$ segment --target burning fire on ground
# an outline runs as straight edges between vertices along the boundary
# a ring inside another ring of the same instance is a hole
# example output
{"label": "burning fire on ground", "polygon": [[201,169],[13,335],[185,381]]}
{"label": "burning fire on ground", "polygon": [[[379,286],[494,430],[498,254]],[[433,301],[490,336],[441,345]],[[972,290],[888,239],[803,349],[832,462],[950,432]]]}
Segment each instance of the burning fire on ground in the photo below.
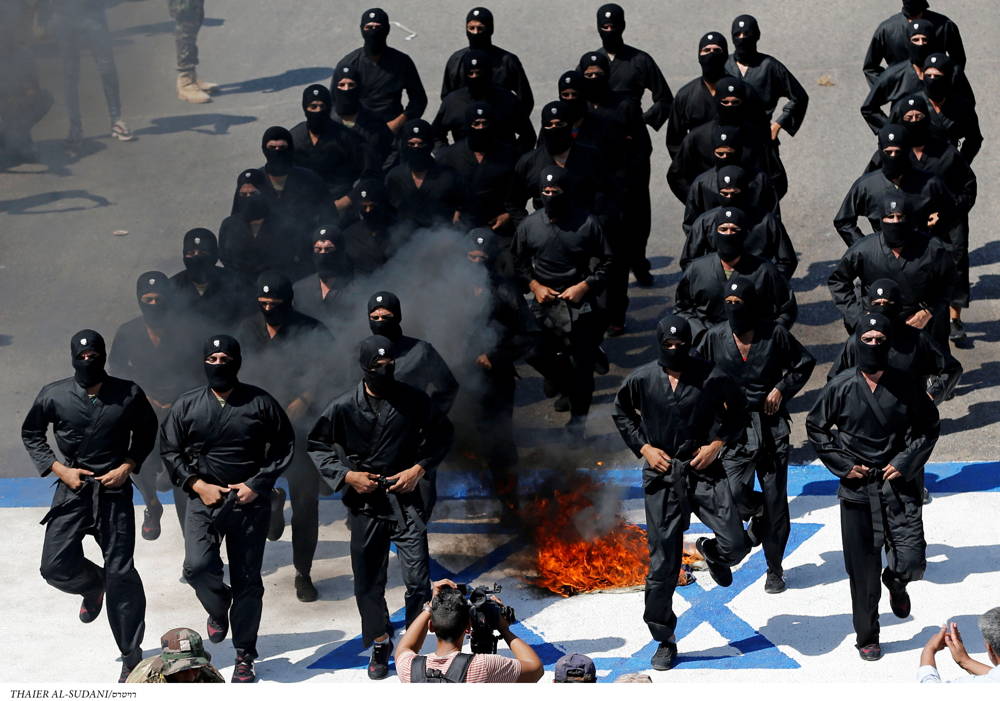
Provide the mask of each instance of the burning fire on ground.
{"label": "burning fire on ground", "polygon": [[[535,557],[538,576],[534,584],[565,597],[580,593],[640,586],[644,584],[650,561],[645,530],[627,521],[618,513],[601,518],[594,496],[601,488],[588,480],[569,492],[556,491],[552,496],[537,499],[527,507],[537,551]],[[678,576],[678,585],[683,586],[695,581],[689,566],[702,559],[697,551],[683,552],[681,569]],[[601,532],[588,537],[582,533],[596,528]]]}

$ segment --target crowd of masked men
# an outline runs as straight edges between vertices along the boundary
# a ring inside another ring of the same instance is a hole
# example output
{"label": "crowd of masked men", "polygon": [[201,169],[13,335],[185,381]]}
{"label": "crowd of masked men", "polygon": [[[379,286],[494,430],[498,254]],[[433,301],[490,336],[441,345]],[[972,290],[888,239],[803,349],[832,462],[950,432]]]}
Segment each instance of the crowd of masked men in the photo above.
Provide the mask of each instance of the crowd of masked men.
{"label": "crowd of masked men", "polygon": [[[123,658],[123,677],[135,665],[143,636],[145,597],[135,566],[131,479],[147,505],[140,534],[150,541],[160,534],[160,491],[172,488],[185,540],[183,575],[206,610],[208,636],[219,643],[231,630],[237,658],[233,681],[251,681],[262,606],[261,562],[266,538],[281,537],[286,494],[274,485],[281,474],[289,481],[295,593],[302,602],[317,600],[311,569],[317,543],[319,494],[338,491],[347,507],[355,591],[373,679],[387,675],[392,631],[384,596],[390,543],[402,565],[408,624],[430,598],[427,526],[435,500],[434,475],[455,438],[449,414],[462,377],[474,375],[470,437],[490,468],[507,518],[517,519],[516,451],[512,425],[517,366],[527,362],[540,373],[555,411],[569,413],[568,437],[582,440],[597,374],[609,370],[602,342],[625,331],[630,272],[640,288],[654,285],[646,252],[650,223],[650,129],[666,134],[669,188],[684,205],[681,280],[655,334],[656,360],[629,375],[615,399],[614,420],[628,446],[642,459],[651,559],[644,618],[659,646],[650,664],[667,670],[676,657],[672,603],[684,531],[693,512],[714,533],[697,544],[720,586],[754,545],[762,545],[768,566],[766,592],[785,590],[782,560],[788,537],[789,402],[807,383],[816,361],[795,336],[796,300],[790,286],[798,259],[780,212],[787,184],[778,135],[795,136],[807,114],[808,95],[785,64],[757,48],[767,35],[750,14],[736,17],[729,33],[709,31],[691,47],[702,73],[673,94],[651,55],[624,42],[625,13],[610,3],[596,13],[601,44],[545,89],[537,129],[529,117],[536,101],[519,58],[493,44],[494,16],[481,6],[467,13],[467,47],[447,58],[438,113],[425,121],[426,95],[414,61],[387,43],[391,21],[383,9],[366,10],[359,23],[364,44],[337,63],[330,85],[310,85],[302,95],[303,122],[266,129],[260,143],[266,165],[238,173],[231,212],[217,231],[196,227],[182,236],[183,270],[170,277],[156,270],[139,275],[136,292],[141,315],[120,327],[108,349],[99,333],[83,330],[70,341],[74,376],[44,387],[24,424],[24,441],[40,472],[61,477],[46,525],[41,574],[53,587],[84,597],[79,618],[89,623],[104,606]],[[950,20],[911,0],[877,29],[864,64],[871,87],[861,112],[877,138],[871,160],[843,200],[834,222],[847,247],[828,282],[849,336],[807,421],[808,435],[825,465],[837,476],[858,651],[864,660],[879,659],[878,600],[884,582],[896,616],[910,615],[906,585],[924,572],[923,469],[938,435],[937,403],[949,398],[962,371],[948,344],[965,338],[960,315],[969,302],[968,226],[977,191],[971,164],[982,141],[958,29]],[[478,273],[453,293],[484,298],[488,320],[453,332],[466,338],[461,371],[448,365],[430,342],[406,334],[407,302],[389,289],[368,289],[366,307],[342,291],[382,269],[399,251],[430,235],[451,237],[454,267]],[[359,368],[345,387],[329,388],[328,367],[356,362],[327,352],[345,319],[367,315],[372,337],[360,339]],[[81,540],[95,533],[106,559],[103,568],[84,558]],[[228,541],[229,583],[224,582],[221,540]],[[61,460],[47,442],[47,426],[54,425]]]}

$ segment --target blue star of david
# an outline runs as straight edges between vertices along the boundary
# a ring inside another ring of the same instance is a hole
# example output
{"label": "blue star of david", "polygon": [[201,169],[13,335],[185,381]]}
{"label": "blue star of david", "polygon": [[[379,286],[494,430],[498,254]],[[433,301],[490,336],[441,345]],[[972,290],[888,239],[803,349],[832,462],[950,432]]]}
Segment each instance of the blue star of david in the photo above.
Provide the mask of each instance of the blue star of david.
{"label": "blue star of david", "polygon": [[[679,653],[676,667],[727,669],[791,669],[801,666],[728,608],[728,604],[751,585],[766,574],[767,566],[762,550],[757,550],[733,572],[733,585],[727,588],[717,587],[707,590],[696,582],[675,590],[691,604],[689,609],[679,616],[675,632],[677,640],[681,640],[703,623],[709,624],[741,654],[733,656],[714,656]],[[432,558],[430,564],[431,580],[447,578],[460,582],[473,582],[525,546],[525,540],[517,536],[460,571],[454,572],[446,568]],[[593,657],[601,682],[609,682],[623,674],[647,670],[658,643],[653,641],[628,657]],[[308,669],[360,669],[366,667],[368,661],[361,638],[357,636],[308,665]],[[533,647],[547,669],[551,670],[556,661],[567,652],[548,642],[526,624],[519,622],[514,625],[514,632]],[[821,524],[792,522],[786,557],[820,530]],[[435,523],[430,525],[431,532],[468,533],[496,532],[492,526],[448,523]],[[399,609],[390,618],[395,626],[403,627],[405,609]],[[706,528],[698,524],[692,524],[689,533],[709,532]]]}

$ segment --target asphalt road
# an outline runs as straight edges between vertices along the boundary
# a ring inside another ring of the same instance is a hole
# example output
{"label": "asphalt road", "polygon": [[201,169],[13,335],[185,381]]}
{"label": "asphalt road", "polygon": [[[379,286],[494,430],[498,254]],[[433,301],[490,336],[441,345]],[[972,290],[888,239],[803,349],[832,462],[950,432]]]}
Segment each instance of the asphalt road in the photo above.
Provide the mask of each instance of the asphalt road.
{"label": "asphalt road", "polygon": [[[216,229],[229,210],[234,177],[243,168],[260,164],[259,136],[268,125],[300,122],[300,89],[312,82],[327,82],[332,64],[359,44],[357,20],[365,6],[358,2],[211,0],[200,40],[202,77],[224,84],[222,92],[211,105],[189,105],[175,99],[173,28],[163,0],[118,3],[110,12],[126,117],[139,139],[127,145],[110,140],[99,83],[88,58],[84,60],[83,83],[87,148],[82,158],[69,159],[60,145],[66,131],[58,63],[43,43],[38,64],[58,103],[34,132],[45,162],[0,173],[0,298],[3,302],[0,320],[0,476],[34,475],[19,438],[19,425],[40,385],[68,374],[67,340],[78,328],[93,327],[110,338],[119,324],[135,315],[134,280],[144,269],[179,270],[182,232],[198,225]],[[844,249],[830,222],[845,192],[864,167],[876,143],[857,110],[866,93],[860,62],[877,23],[900,7],[896,0],[670,2],[625,2],[629,24],[625,40],[652,53],[675,91],[697,74],[697,38],[708,30],[728,31],[732,16],[751,11],[763,27],[760,48],[788,65],[811,95],[809,114],[797,137],[783,139],[782,153],[792,186],[783,204],[784,220],[801,258],[795,284],[801,313],[794,332],[820,360],[813,380],[794,402],[794,461],[813,460],[801,425],[844,334],[824,281]],[[986,143],[974,166],[979,178],[979,202],[972,214],[973,305],[965,316],[973,346],[957,353],[966,370],[956,398],[942,407],[942,436],[933,457],[934,461],[989,461],[1000,433],[993,423],[1000,414],[997,311],[1000,294],[1000,244],[992,241],[992,223],[1000,219],[996,193],[998,158],[992,139],[1000,106],[997,52],[989,48],[1000,22],[1000,5],[984,0],[943,0],[932,5],[956,20],[962,30]],[[542,401],[537,379],[526,378],[519,395],[519,434],[526,447],[524,466],[561,457],[572,464],[630,461],[608,418],[610,399],[626,371],[652,358],[651,332],[679,277],[676,259],[682,244],[680,209],[663,178],[668,163],[662,133],[654,134],[652,255],[657,269],[657,288],[636,291],[628,336],[606,342],[614,364],[610,376],[598,379],[599,395],[589,430],[603,439],[568,453],[554,440],[566,415],[554,415]],[[512,0],[493,4],[498,26],[494,41],[522,57],[539,105],[553,98],[555,80],[585,51],[600,45],[593,26],[597,2]],[[464,43],[463,19],[471,3],[422,0],[382,3],[395,23],[389,42],[413,56],[429,94],[428,119],[435,113],[444,60]]]}

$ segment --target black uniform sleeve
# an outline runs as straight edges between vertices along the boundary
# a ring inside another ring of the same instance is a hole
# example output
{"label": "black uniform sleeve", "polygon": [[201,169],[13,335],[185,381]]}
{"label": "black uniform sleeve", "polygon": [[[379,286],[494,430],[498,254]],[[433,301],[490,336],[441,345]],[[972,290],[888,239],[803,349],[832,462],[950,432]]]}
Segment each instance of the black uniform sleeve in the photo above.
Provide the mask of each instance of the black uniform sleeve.
{"label": "black uniform sleeve", "polygon": [[346,454],[343,445],[346,436],[340,436],[336,416],[337,405],[331,405],[317,420],[308,436],[307,443],[307,451],[310,458],[316,466],[322,478],[334,492],[344,489],[346,474],[354,468],[343,459]]}
{"label": "black uniform sleeve", "polygon": [[278,477],[287,469],[293,458],[295,438],[292,426],[285,412],[273,397],[262,398],[262,419],[270,432],[264,463],[256,475],[246,482],[247,486],[259,495],[269,495]]}
{"label": "black uniform sleeve", "polygon": [[774,59],[775,69],[774,73],[781,86],[781,95],[787,99],[781,114],[775,120],[789,135],[794,136],[802,125],[807,110],[809,99],[807,92],[790,71],[780,62]]}
{"label": "black uniform sleeve", "polygon": [[644,122],[658,131],[668,119],[673,101],[673,94],[659,67],[651,56],[644,53],[639,68],[643,78],[642,83],[651,93],[653,104],[643,115]]}
{"label": "black uniform sleeve", "polygon": [[419,458],[417,462],[429,475],[433,475],[438,465],[444,460],[451,448],[454,437],[454,429],[452,424],[444,413],[438,410],[435,404],[432,400],[427,404],[427,409],[424,413],[425,419],[422,429],[422,440],[418,450]]}
{"label": "black uniform sleeve", "polygon": [[705,393],[716,400],[716,408],[713,425],[708,434],[708,440],[720,440],[729,445],[738,439],[741,434],[746,423],[747,406],[745,396],[738,388],[738,384],[732,381],[723,373],[715,371],[706,382]]}
{"label": "black uniform sleeve", "polygon": [[944,23],[940,33],[944,49],[951,59],[963,72],[967,63],[967,58],[963,41],[956,23],[950,20]]}
{"label": "black uniform sleeve", "polygon": [[406,62],[403,86],[407,94],[408,102],[403,112],[409,121],[421,118],[427,107],[428,99],[416,67],[411,58],[406,56]]}
{"label": "black uniform sleeve", "polygon": [[691,184],[697,174],[691,175],[688,171],[687,163],[698,156],[693,152],[695,148],[690,131],[682,141],[668,168],[666,176],[668,185],[675,196],[682,203],[686,203],[688,195],[691,189]]}
{"label": "black uniform sleeve", "polygon": [[939,414],[936,407],[924,391],[918,386],[910,384],[911,394],[906,400],[907,413],[910,426],[905,443],[905,448],[889,462],[902,473],[903,479],[909,481],[914,480],[930,457],[939,435],[940,427]]}
{"label": "black uniform sleeve", "polygon": [[459,76],[462,49],[453,53],[447,60],[443,75],[440,99],[443,101],[445,97],[459,87],[458,74]]}
{"label": "black uniform sleeve", "polygon": [[592,215],[590,218],[594,237],[594,248],[592,257],[593,263],[591,273],[585,279],[590,289],[590,294],[597,294],[604,290],[614,264],[611,247],[604,230],[597,218]]}
{"label": "black uniform sleeve", "polygon": [[884,69],[881,65],[885,57],[885,38],[881,25],[875,32],[868,47],[863,66],[865,76],[870,88],[874,86]]}
{"label": "black uniform sleeve", "polygon": [[858,262],[861,256],[852,246],[842,257],[828,279],[828,287],[831,293],[834,303],[840,311],[844,319],[845,326],[849,332],[853,332],[863,312],[862,306],[857,296],[854,283],[858,276],[859,270]]}
{"label": "black uniform sleeve", "polygon": [[786,281],[790,283],[798,264],[797,256],[790,238],[781,218],[774,215],[767,215],[768,225],[774,228],[777,241],[774,262],[775,266]]}
{"label": "black uniform sleeve", "polygon": [[188,463],[188,459],[184,448],[187,436],[187,431],[180,418],[187,409],[187,401],[180,400],[172,405],[160,428],[160,455],[169,476],[173,484],[178,487],[184,487],[189,479],[198,475],[197,468]]}
{"label": "black uniform sleeve", "polygon": [[858,181],[854,182],[846,195],[834,219],[834,227],[847,246],[851,246],[864,236],[857,222],[860,211],[863,207],[861,192]]}
{"label": "black uniform sleeve", "polygon": [[642,421],[637,409],[641,388],[639,380],[633,376],[629,376],[623,383],[616,395],[612,417],[615,424],[625,443],[637,457],[641,457],[641,448],[649,442],[642,427]]}
{"label": "black uniform sleeve", "polygon": [[527,181],[530,171],[530,160],[531,151],[521,156],[516,163],[513,175],[510,179],[510,184],[507,197],[506,209],[514,221],[518,224],[528,216],[527,203],[531,191]]}
{"label": "black uniform sleeve", "polygon": [[135,396],[132,400],[129,431],[130,429],[131,439],[127,455],[135,464],[132,473],[138,473],[143,463],[154,448],[158,424],[156,415],[144,392],[136,386]]}
{"label": "black uniform sleeve", "polygon": [[517,225],[511,246],[511,252],[514,262],[514,267],[516,276],[525,289],[534,278],[534,272],[532,262],[532,254],[527,243],[527,230],[524,222]]}
{"label": "black uniform sleeve", "polygon": [[513,89],[519,98],[521,102],[526,115],[530,115],[534,106],[534,98],[527,75],[519,59],[513,55],[508,55],[507,60],[509,67],[509,72],[515,76],[516,85]]}
{"label": "black uniform sleeve", "polygon": [[447,364],[437,351],[437,350],[428,344],[426,357],[421,361],[425,364],[420,373],[431,379],[435,389],[429,395],[432,402],[442,413],[447,414],[453,404],[459,389],[459,385]]}
{"label": "black uniform sleeve", "polygon": [[816,360],[802,344],[790,333],[777,332],[781,337],[781,352],[784,356],[786,371],[783,377],[774,387],[781,392],[783,405],[787,405],[788,401],[801,391],[811,376],[816,364]]}
{"label": "black uniform sleeve", "polygon": [[838,439],[833,429],[841,412],[843,385],[828,383],[821,391],[820,397],[809,413],[806,420],[806,433],[819,458],[831,473],[840,478],[844,478],[852,470],[855,463],[854,458],[839,447]]}
{"label": "black uniform sleeve", "polygon": [[790,330],[796,321],[798,312],[797,303],[794,293],[777,270],[771,267],[767,277],[767,283],[770,288],[769,292],[775,305],[775,320],[778,325]]}
{"label": "black uniform sleeve", "polygon": [[889,120],[882,107],[889,102],[889,88],[885,72],[875,82],[861,107],[861,114],[875,135]]}
{"label": "black uniform sleeve", "polygon": [[22,425],[22,441],[32,461],[42,477],[48,475],[54,462],[58,459],[48,442],[47,435],[48,427],[53,419],[51,401],[45,388],[36,397]]}
{"label": "black uniform sleeve", "polygon": [[961,144],[960,151],[970,165],[980,150],[984,141],[979,122],[978,116],[973,107],[971,105],[969,112],[966,116],[967,122],[963,140]]}

